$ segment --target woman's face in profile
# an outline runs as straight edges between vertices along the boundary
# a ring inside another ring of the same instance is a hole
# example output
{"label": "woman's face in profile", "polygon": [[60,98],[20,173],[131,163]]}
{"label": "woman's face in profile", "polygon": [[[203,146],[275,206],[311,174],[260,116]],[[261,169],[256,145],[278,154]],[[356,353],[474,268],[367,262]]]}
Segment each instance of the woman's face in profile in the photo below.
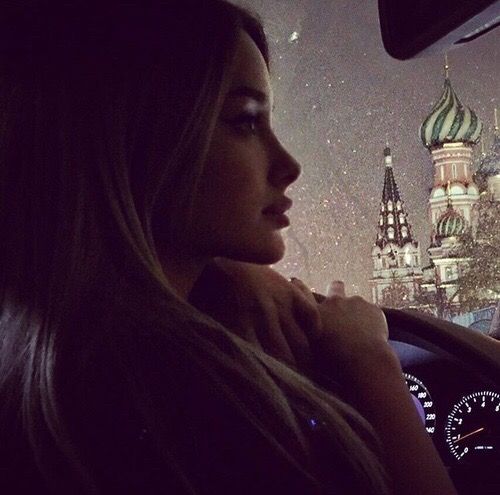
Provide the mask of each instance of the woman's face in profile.
{"label": "woman's face in profile", "polygon": [[287,226],[287,219],[281,214],[292,205],[285,195],[286,188],[297,179],[300,173],[300,166],[284,149],[271,129],[272,93],[268,71],[261,53],[249,35],[242,31],[239,38],[234,64],[229,75],[230,82],[216,126],[195,203],[193,233],[193,242],[199,255],[222,256],[242,261],[270,264],[276,262],[283,257],[285,249],[281,229]]}

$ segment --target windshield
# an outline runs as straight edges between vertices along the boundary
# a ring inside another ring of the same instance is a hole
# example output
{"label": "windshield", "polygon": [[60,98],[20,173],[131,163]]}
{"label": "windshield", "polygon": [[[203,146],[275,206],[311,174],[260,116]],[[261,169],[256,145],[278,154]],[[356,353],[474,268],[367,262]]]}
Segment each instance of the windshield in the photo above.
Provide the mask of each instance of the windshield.
{"label": "windshield", "polygon": [[382,306],[418,309],[483,331],[487,329],[500,296],[500,194],[499,135],[494,116],[498,101],[500,54],[500,30],[494,30],[480,38],[447,54],[428,56],[403,62],[393,59],[383,50],[376,1],[354,2],[347,0],[255,0],[243,3],[262,16],[270,41],[275,108],[273,120],[277,136],[303,166],[302,177],[290,188],[295,207],[291,210],[291,227],[286,231],[287,255],[274,267],[287,277],[299,277],[317,292],[324,293],[331,279],[345,280],[347,293],[358,294]]}

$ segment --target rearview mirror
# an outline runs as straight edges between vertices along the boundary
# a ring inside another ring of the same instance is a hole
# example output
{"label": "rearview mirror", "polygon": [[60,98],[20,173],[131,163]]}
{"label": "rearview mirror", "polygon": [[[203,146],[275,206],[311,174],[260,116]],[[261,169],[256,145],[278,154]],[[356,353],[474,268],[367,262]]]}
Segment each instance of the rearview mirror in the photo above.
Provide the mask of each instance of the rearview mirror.
{"label": "rearview mirror", "polygon": [[378,0],[381,31],[384,47],[389,54],[397,59],[404,60],[427,54],[447,52],[451,47],[471,41],[484,34],[500,24],[500,0]]}

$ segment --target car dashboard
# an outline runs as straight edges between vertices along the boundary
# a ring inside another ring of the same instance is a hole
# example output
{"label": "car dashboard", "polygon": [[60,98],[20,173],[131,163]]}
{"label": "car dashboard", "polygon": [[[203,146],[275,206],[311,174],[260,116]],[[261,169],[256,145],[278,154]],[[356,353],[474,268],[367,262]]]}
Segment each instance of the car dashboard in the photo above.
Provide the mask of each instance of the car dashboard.
{"label": "car dashboard", "polygon": [[[391,345],[399,357],[409,388],[420,416],[452,478],[460,494],[474,493],[479,495],[500,493],[500,384],[497,373],[500,366],[500,359],[495,363],[489,360],[500,356],[500,344],[492,338],[480,334],[474,335],[467,329],[457,329],[455,325],[429,318],[422,320],[395,310],[385,310],[390,330]],[[428,324],[441,326],[426,334]],[[448,342],[446,336],[449,331],[458,334]],[[486,348],[487,356],[482,355]]]}

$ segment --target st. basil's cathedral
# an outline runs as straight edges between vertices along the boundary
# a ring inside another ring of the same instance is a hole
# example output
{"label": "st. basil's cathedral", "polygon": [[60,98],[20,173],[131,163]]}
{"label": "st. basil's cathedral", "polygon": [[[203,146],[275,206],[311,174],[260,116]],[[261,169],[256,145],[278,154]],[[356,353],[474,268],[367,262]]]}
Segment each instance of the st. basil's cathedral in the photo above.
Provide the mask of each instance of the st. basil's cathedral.
{"label": "st. basil's cathedral", "polygon": [[[403,199],[395,180],[391,151],[388,145],[384,150],[385,175],[379,214],[376,239],[372,248],[373,276],[370,280],[373,303],[381,305],[398,305],[418,308],[422,303],[421,293],[443,297],[452,303],[457,287],[457,279],[467,267],[467,260],[456,255],[461,236],[476,222],[475,207],[482,194],[494,201],[500,201],[500,138],[497,115],[495,109],[495,127],[492,147],[488,153],[483,153],[478,167],[474,162],[473,149],[481,139],[482,123],[473,110],[461,103],[451,84],[446,63],[444,86],[442,95],[420,127],[420,140],[430,153],[434,174],[433,182],[428,202],[428,211],[432,232],[428,248],[429,264],[424,267],[419,244],[413,234]],[[391,295],[396,290],[400,301],[391,301]],[[437,314],[436,308],[430,309]]]}

